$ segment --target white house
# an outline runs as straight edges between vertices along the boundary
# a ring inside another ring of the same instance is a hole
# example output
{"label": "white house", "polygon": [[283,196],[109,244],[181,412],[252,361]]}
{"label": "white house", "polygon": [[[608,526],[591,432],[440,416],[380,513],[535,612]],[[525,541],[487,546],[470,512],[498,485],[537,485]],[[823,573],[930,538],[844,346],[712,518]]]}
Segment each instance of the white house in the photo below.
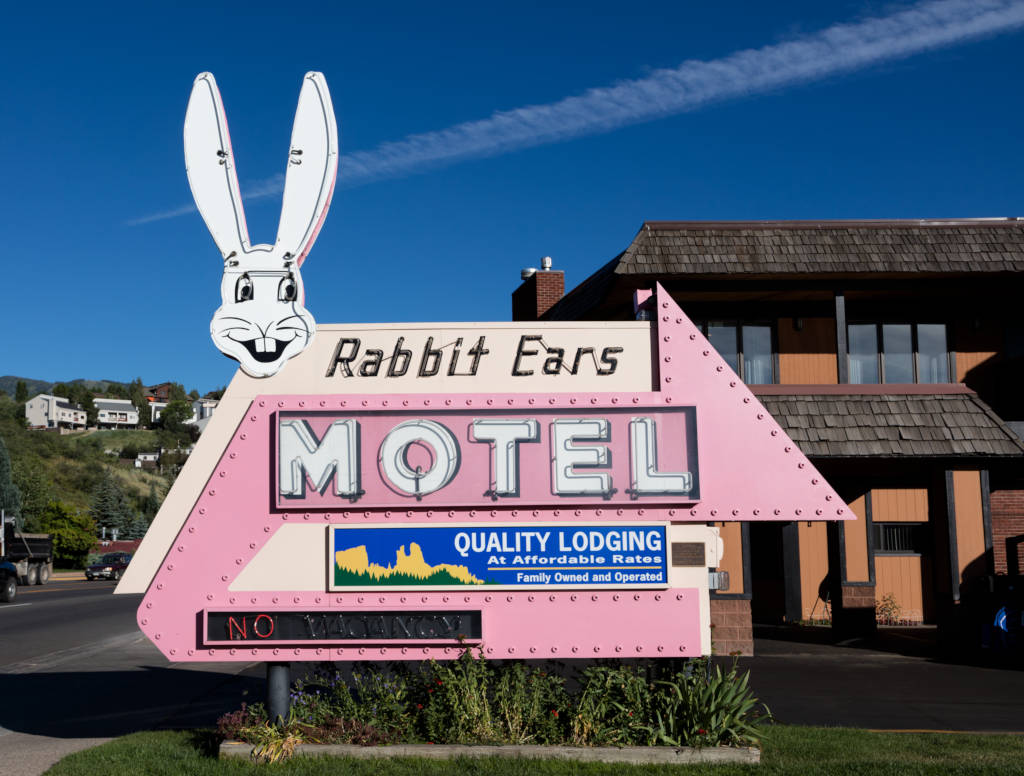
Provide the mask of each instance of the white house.
{"label": "white house", "polygon": [[[191,401],[192,416],[183,422],[187,425],[197,425],[202,432],[219,403],[217,399],[201,398]],[[168,403],[159,401],[151,401],[149,404],[151,416],[151,422],[156,423],[160,418]]]}
{"label": "white house", "polygon": [[143,468],[146,464],[150,464],[152,468],[158,465],[161,452],[143,452],[138,454],[134,464],[135,468]]}
{"label": "white house", "polygon": [[139,415],[138,411],[130,400],[102,398],[98,398],[93,401],[97,411],[97,426],[114,428],[121,427],[136,427],[139,422]]}
{"label": "white house", "polygon": [[33,427],[50,428],[63,428],[82,429],[86,427],[87,416],[85,410],[79,405],[71,403],[67,398],[45,394],[41,394],[34,397],[27,402],[25,408],[25,414],[29,425]]}

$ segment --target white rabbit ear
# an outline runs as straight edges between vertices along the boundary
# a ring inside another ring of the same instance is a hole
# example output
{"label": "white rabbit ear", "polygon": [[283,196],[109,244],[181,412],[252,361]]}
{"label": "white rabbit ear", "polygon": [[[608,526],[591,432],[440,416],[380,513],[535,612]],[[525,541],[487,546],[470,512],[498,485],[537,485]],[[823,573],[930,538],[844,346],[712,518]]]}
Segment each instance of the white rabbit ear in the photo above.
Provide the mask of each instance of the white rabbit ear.
{"label": "white rabbit ear", "polygon": [[238,183],[223,103],[213,75],[209,73],[201,73],[195,79],[187,110],[184,128],[184,149],[188,179],[197,206],[224,258],[249,251],[250,243]]}
{"label": "white rabbit ear", "polygon": [[290,253],[293,261],[300,266],[312,246],[322,225],[332,198],[338,165],[338,136],[336,120],[330,95],[324,76],[317,71],[305,74],[294,122],[286,175],[281,217],[277,239],[278,252],[284,251]]}

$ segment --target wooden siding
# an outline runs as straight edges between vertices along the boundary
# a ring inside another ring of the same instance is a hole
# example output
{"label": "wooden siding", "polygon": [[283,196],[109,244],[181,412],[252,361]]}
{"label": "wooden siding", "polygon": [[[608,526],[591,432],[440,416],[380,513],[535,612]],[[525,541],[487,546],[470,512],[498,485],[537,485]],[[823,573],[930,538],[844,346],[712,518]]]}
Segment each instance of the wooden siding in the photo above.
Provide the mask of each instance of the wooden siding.
{"label": "wooden siding", "polygon": [[928,522],[928,489],[875,489],[871,491],[872,517],[873,522]]}
{"label": "wooden siding", "polygon": [[856,520],[848,520],[844,522],[846,568],[846,577],[844,581],[857,582],[866,582],[870,581],[867,546],[866,519],[866,496],[860,496],[848,505],[856,516]]}
{"label": "wooden siding", "polygon": [[724,522],[717,524],[723,541],[723,556],[718,569],[724,571],[728,571],[730,579],[730,586],[728,590],[723,592],[729,594],[743,594],[744,587],[741,522]]}
{"label": "wooden siding", "polygon": [[977,383],[980,376],[980,383],[990,382],[980,375],[970,375],[973,370],[997,355],[1003,346],[1003,328],[997,321],[987,320],[962,319],[957,321],[955,326],[953,347],[956,360],[956,380],[963,383],[971,376],[971,383]]}
{"label": "wooden siding", "polygon": [[961,581],[986,574],[985,555],[985,541],[981,492],[980,471],[954,471],[953,482],[956,522],[957,550]]}
{"label": "wooden siding", "polygon": [[875,560],[876,582],[875,590],[876,600],[881,600],[887,595],[893,595],[900,608],[899,620],[909,620],[913,622],[924,622],[924,610],[922,576],[922,558],[918,555],[876,555]]}
{"label": "wooden siding", "polygon": [[794,329],[794,318],[780,318],[777,324],[779,356],[779,383],[784,384],[838,384],[835,321],[829,318],[803,318],[801,331]]}
{"label": "wooden siding", "polygon": [[964,382],[969,372],[995,356],[997,351],[956,351],[957,382]]}
{"label": "wooden siding", "polygon": [[828,570],[827,525],[823,522],[814,522],[809,525],[802,521],[799,525],[799,544],[802,618],[806,620],[827,618],[822,598],[825,594],[822,589]]}

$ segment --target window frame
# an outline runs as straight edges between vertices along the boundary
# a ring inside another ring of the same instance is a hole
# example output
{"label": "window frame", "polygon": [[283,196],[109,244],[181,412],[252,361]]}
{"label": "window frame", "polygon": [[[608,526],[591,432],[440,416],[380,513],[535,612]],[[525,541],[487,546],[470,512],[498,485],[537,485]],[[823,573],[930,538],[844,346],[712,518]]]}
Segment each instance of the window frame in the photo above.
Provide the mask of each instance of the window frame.
{"label": "window frame", "polygon": [[[768,319],[752,319],[724,318],[703,318],[693,320],[694,324],[709,341],[708,327],[710,322],[714,322],[719,325],[732,327],[734,332],[737,361],[737,374],[746,385],[779,385],[779,354],[776,321]],[[770,345],[771,381],[764,383],[748,383],[745,373],[742,330],[743,326],[758,327],[768,327],[770,334]]]}
{"label": "window frame", "polygon": [[[854,319],[847,323],[846,342],[850,342],[850,327],[870,325],[875,327],[876,356],[879,379],[878,383],[855,383],[866,385],[895,385],[907,383],[888,383],[885,374],[885,357],[883,327],[889,325],[909,325],[911,329],[912,368],[914,385],[939,385],[952,383],[955,375],[954,353],[950,348],[951,327],[947,322],[933,320],[911,321],[897,319],[873,320]],[[923,325],[940,325],[944,327],[946,344],[945,348],[947,380],[943,382],[931,383],[922,383],[920,379],[920,359],[918,327]],[[852,357],[848,346],[846,355],[848,375],[852,370]]]}
{"label": "window frame", "polygon": [[[872,534],[871,539],[874,556],[888,556],[921,557],[926,554],[925,549],[928,545],[929,536],[927,527],[930,524],[926,521],[886,521],[876,522],[872,521],[871,528]],[[908,528],[912,531],[911,545],[917,549],[886,550],[882,548],[882,534],[886,528]]]}

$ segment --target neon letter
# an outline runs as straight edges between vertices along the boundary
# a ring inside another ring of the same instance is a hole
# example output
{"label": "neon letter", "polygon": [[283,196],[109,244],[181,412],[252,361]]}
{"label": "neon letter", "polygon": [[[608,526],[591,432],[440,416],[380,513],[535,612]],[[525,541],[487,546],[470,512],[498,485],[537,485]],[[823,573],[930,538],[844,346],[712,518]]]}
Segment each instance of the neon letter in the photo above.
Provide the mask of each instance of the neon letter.
{"label": "neon letter", "polygon": [[290,419],[279,421],[279,492],[282,497],[300,498],[304,496],[307,475],[317,491],[323,491],[332,477],[335,477],[335,495],[356,498],[360,495],[359,482],[358,422],[353,419],[339,420],[332,423],[321,440],[317,440],[307,422],[303,420]]}
{"label": "neon letter", "polygon": [[[448,484],[457,472],[460,460],[460,453],[457,441],[451,431],[439,423],[423,419],[416,419],[397,424],[385,437],[381,444],[378,459],[382,476],[402,494],[420,497],[439,490]],[[425,472],[411,469],[407,458],[408,446],[418,442],[426,444],[434,451],[432,466]]]}
{"label": "neon letter", "polygon": [[658,472],[656,427],[654,419],[646,417],[631,418],[630,427],[631,461],[633,485],[633,490],[636,495],[669,494],[689,494],[692,488],[692,476],[690,472]]}
{"label": "neon letter", "polygon": [[607,467],[609,463],[609,451],[605,445],[573,445],[576,440],[609,441],[609,422],[605,419],[558,419],[552,422],[552,455],[554,462],[554,490],[557,495],[609,495],[612,491],[610,474],[601,472],[579,472],[574,467]]}
{"label": "neon letter", "polygon": [[472,433],[473,441],[482,442],[492,442],[492,493],[497,496],[515,496],[519,494],[519,468],[518,463],[519,441],[539,441],[539,423],[533,419],[475,419],[472,424]]}

